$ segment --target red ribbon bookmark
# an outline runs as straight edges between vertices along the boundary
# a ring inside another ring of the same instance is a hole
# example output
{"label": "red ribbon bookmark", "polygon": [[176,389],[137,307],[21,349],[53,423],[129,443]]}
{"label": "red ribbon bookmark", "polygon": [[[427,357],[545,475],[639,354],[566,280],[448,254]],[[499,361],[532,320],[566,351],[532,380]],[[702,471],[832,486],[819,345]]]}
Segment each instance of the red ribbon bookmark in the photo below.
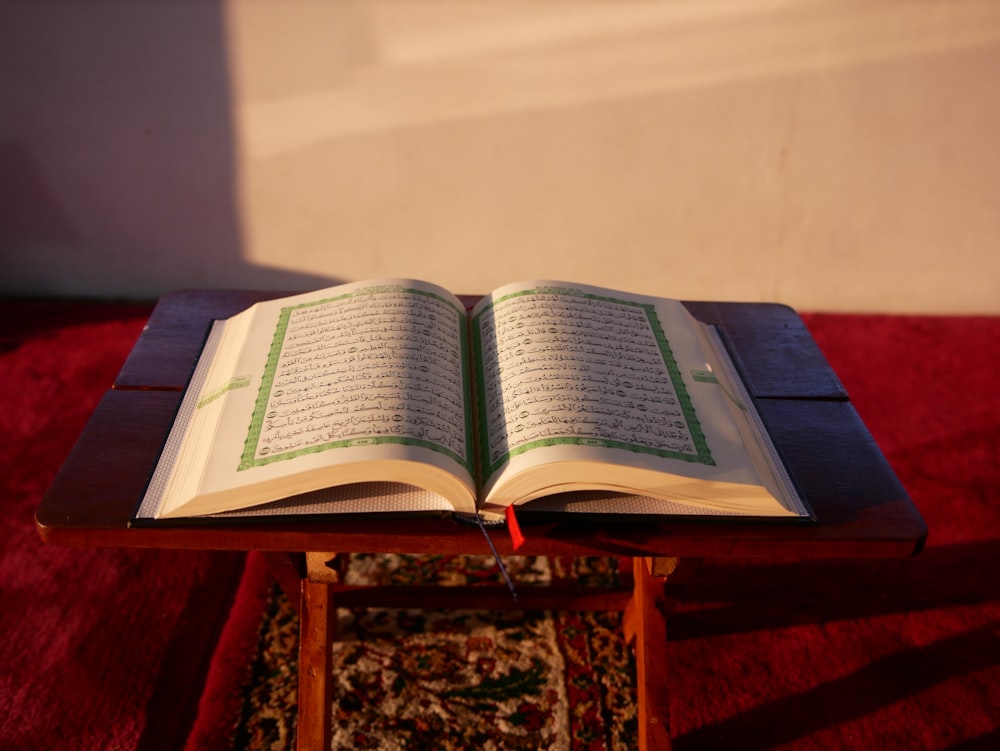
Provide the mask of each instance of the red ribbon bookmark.
{"label": "red ribbon bookmark", "polygon": [[508,505],[505,510],[505,515],[509,534],[511,538],[513,550],[516,552],[521,546],[525,542],[525,538],[519,526],[515,513],[513,505]]}

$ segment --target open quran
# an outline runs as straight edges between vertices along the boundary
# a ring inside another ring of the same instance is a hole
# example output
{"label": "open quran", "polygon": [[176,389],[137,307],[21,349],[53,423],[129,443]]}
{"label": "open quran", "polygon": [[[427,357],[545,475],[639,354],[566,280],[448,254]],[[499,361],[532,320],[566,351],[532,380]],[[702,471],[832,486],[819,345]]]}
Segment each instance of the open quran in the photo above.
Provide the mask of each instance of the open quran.
{"label": "open quran", "polygon": [[678,301],[555,281],[529,281],[504,286],[481,298],[470,310],[448,290],[417,280],[384,279],[353,283],[260,303],[213,325],[135,518],[136,522],[196,517],[441,512],[502,519],[509,505],[530,512],[639,516],[693,515],[809,518],[809,511],[796,492],[716,331],[694,319]]}

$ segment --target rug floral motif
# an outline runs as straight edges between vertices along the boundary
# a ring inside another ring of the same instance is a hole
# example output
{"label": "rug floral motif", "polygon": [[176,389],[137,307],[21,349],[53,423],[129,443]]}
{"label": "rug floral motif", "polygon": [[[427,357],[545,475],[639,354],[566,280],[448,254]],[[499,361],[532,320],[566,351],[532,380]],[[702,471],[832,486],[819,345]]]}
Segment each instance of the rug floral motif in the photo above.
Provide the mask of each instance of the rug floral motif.
{"label": "rug floral motif", "polygon": [[[333,647],[334,749],[548,749],[563,751],[633,748],[636,732],[633,657],[622,636],[620,612],[450,610],[366,609],[338,611],[338,638]],[[298,620],[287,598],[276,589],[262,624],[258,655],[235,746],[279,751],[294,747]],[[498,569],[492,558],[472,556],[353,556],[345,579],[349,584],[434,583],[441,585],[495,583]],[[518,586],[542,586],[557,578],[573,577],[590,586],[615,584],[618,561],[602,558],[566,560],[534,557],[504,559]]]}

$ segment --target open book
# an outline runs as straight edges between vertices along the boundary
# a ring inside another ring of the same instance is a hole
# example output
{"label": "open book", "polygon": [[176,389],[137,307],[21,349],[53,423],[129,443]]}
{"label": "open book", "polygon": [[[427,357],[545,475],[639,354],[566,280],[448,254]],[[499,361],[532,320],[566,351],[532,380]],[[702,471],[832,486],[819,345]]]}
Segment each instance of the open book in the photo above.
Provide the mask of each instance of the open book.
{"label": "open book", "polygon": [[759,517],[808,517],[714,329],[695,320],[680,302],[573,284],[535,280],[503,287],[486,296],[470,311],[446,289],[414,280],[389,279],[349,284],[257,304],[232,318],[214,323],[136,518],[149,520],[214,515],[275,515],[438,511],[501,518],[511,503],[546,512],[646,515],[735,515]]}

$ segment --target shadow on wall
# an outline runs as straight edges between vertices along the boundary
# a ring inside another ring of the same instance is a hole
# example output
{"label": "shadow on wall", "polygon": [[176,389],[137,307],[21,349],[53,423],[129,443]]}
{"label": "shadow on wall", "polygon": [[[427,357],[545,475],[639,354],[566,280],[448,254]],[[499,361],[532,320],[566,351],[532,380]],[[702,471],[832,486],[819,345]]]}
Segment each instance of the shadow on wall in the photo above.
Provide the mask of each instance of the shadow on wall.
{"label": "shadow on wall", "polygon": [[559,278],[687,299],[773,300],[810,310],[977,312],[997,310],[998,151],[992,148],[1000,117],[992,72],[1000,62],[1000,4],[990,0],[843,3],[835,0],[678,3],[673,0],[546,0],[270,2],[90,0],[85,3],[0,3],[0,293],[148,297],[180,286],[303,288],[330,283],[329,273],[355,280],[392,274],[430,279],[459,291],[486,291],[512,279]]}
{"label": "shadow on wall", "polygon": [[0,8],[0,108],[5,114],[0,120],[0,294],[72,295],[81,289],[96,297],[123,289],[119,279],[129,279],[129,297],[148,298],[173,287],[220,286],[219,280],[238,279],[238,286],[297,289],[327,285],[333,279],[255,266],[244,257],[237,208],[235,148],[224,8],[220,2],[173,4],[148,1],[130,4],[85,3],[79,5],[21,4]]}

